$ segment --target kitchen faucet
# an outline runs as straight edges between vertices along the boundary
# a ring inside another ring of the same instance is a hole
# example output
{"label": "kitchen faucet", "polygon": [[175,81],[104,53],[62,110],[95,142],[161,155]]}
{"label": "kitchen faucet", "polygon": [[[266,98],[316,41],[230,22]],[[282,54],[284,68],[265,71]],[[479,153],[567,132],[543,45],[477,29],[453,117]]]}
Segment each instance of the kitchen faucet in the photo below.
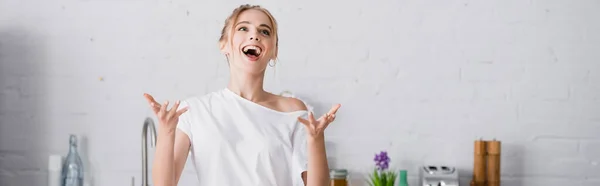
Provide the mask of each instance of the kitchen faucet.
{"label": "kitchen faucet", "polygon": [[151,131],[151,146],[154,147],[156,142],[156,129],[153,120],[150,118],[146,118],[144,122],[142,134],[142,186],[149,186],[148,181],[148,156],[147,141],[148,129],[152,130]]}

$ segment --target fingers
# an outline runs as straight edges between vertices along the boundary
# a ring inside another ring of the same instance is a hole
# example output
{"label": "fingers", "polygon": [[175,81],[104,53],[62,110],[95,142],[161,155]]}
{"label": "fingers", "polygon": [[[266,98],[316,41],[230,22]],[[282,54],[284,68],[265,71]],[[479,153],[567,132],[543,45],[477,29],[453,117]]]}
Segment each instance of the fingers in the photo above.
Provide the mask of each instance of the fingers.
{"label": "fingers", "polygon": [[163,105],[160,108],[159,113],[159,117],[163,117],[167,114],[167,110],[166,112],[169,102],[167,101],[165,101]]}
{"label": "fingers", "polygon": [[176,112],[175,116],[178,117],[180,116],[187,111],[188,111],[188,107],[185,107],[177,111]]}
{"label": "fingers", "polygon": [[335,114],[340,107],[340,105],[338,104],[334,106],[330,111],[319,118],[317,119],[315,119],[313,113],[311,112],[308,113],[308,120],[301,118],[299,118],[299,122],[300,121],[305,124],[315,123],[313,124],[321,123],[325,123],[327,124],[331,122],[335,119]]}
{"label": "fingers", "polygon": [[332,115],[328,115],[328,116],[325,120],[324,128],[329,127],[327,126],[335,120],[335,114],[330,114]]}
{"label": "fingers", "polygon": [[312,113],[310,111],[308,114],[308,120],[300,117],[298,117],[298,120],[308,128],[312,131],[316,131],[316,124],[317,122],[314,117]]}
{"label": "fingers", "polygon": [[312,112],[309,112],[308,114],[308,118],[310,123],[317,123]]}
{"label": "fingers", "polygon": [[[323,130],[328,127],[328,125],[334,121],[336,117],[336,115],[334,114],[330,114],[328,113],[319,118],[319,120],[315,120],[314,116],[312,112],[308,112],[308,119],[303,119],[305,118],[298,117],[298,121],[304,125],[311,134],[316,135],[321,133],[325,131]],[[339,104],[333,107],[330,113],[335,113],[340,108]]]}
{"label": "fingers", "polygon": [[307,120],[300,117],[298,117],[298,121],[305,125],[305,126],[309,126],[310,124],[311,123]]}
{"label": "fingers", "polygon": [[154,101],[153,97],[149,94],[148,93],[144,93],[143,95],[146,100],[150,103],[152,103]]}
{"label": "fingers", "polygon": [[320,125],[318,125],[318,121],[314,118],[314,115],[311,111],[309,114],[309,121],[313,124],[311,125],[310,126],[313,131],[316,131]]}
{"label": "fingers", "polygon": [[151,103],[151,107],[154,113],[157,114],[160,110],[161,106],[159,104]]}
{"label": "fingers", "polygon": [[144,93],[144,96],[149,103],[149,104],[153,105],[151,104],[155,104],[159,105],[159,103],[155,101],[155,100],[150,94]]}
{"label": "fingers", "polygon": [[157,114],[159,112],[160,108],[160,104],[157,102],[155,100],[150,94],[144,93],[144,97],[145,97],[147,101],[150,105],[154,113]]}
{"label": "fingers", "polygon": [[168,112],[167,117],[170,117],[168,118],[175,116],[176,113],[180,104],[180,101],[176,101],[174,105]]}
{"label": "fingers", "polygon": [[333,121],[333,120],[335,116],[334,114],[329,114],[324,116],[324,121],[328,123]]}
{"label": "fingers", "polygon": [[329,112],[327,112],[327,115],[334,115],[338,110],[341,106],[341,104],[337,104],[335,105],[331,108]]}
{"label": "fingers", "polygon": [[144,92],[144,96],[150,105],[153,111],[157,116],[162,117],[178,117],[187,111],[188,110],[187,106],[186,108],[179,109],[180,104],[181,102],[179,101],[175,102],[174,106],[170,109],[168,109],[168,106],[169,102],[167,101],[163,104],[162,105],[155,100],[150,94]]}
{"label": "fingers", "polygon": [[326,113],[317,120],[322,121],[326,123],[329,122],[329,121],[333,114],[334,116],[335,114],[341,106],[340,104],[337,104],[335,105]]}

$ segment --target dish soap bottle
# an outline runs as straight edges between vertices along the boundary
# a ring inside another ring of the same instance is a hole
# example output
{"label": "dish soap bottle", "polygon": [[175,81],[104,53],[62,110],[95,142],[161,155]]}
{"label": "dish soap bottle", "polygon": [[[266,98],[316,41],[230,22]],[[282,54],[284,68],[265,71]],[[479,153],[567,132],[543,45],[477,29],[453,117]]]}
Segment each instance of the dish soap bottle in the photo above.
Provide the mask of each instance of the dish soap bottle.
{"label": "dish soap bottle", "polygon": [[83,186],[83,165],[77,149],[77,137],[71,133],[69,140],[69,151],[62,167],[61,176],[61,186]]}
{"label": "dish soap bottle", "polygon": [[407,175],[407,171],[405,170],[401,170],[399,173],[399,182],[398,186],[408,186]]}

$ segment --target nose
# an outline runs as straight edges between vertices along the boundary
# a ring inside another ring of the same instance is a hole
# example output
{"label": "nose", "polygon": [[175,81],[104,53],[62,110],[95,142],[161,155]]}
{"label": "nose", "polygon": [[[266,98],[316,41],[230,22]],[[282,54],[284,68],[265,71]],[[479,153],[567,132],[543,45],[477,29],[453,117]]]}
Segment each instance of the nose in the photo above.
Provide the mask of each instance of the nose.
{"label": "nose", "polygon": [[259,37],[258,33],[254,32],[250,32],[252,33],[249,33],[249,37],[251,41],[256,40],[254,41],[258,41],[260,40]]}
{"label": "nose", "polygon": [[251,29],[248,33],[248,34],[250,41],[259,41],[260,39],[259,37],[260,35],[259,31],[260,32],[258,29],[254,30],[256,29]]}

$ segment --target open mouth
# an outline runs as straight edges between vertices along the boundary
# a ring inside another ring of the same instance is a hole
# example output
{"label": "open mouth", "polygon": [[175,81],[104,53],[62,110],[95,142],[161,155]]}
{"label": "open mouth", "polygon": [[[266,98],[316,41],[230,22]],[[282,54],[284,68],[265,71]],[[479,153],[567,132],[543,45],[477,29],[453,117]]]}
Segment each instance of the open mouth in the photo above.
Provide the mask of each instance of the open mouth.
{"label": "open mouth", "polygon": [[259,56],[260,56],[262,49],[260,47],[252,45],[248,45],[248,46],[243,47],[242,51],[246,56],[255,58]]}

